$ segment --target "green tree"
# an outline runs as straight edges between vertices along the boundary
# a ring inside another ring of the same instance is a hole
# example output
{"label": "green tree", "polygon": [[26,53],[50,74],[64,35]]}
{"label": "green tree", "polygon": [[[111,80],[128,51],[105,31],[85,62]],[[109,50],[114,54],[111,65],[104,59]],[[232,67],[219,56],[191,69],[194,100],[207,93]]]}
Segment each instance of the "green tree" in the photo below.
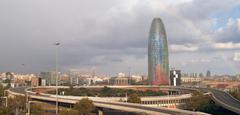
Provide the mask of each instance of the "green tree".
{"label": "green tree", "polygon": [[14,109],[12,109],[9,107],[0,107],[0,115],[10,115],[14,114]]}
{"label": "green tree", "polygon": [[0,97],[4,96],[4,88],[1,84],[0,87]]}
{"label": "green tree", "polygon": [[63,110],[61,110],[60,115],[79,115],[79,112],[77,110],[69,109],[70,110],[65,109]]}
{"label": "green tree", "polygon": [[44,113],[43,108],[41,104],[31,104],[31,114],[34,115],[43,115]]}
{"label": "green tree", "polygon": [[11,110],[16,112],[19,113],[24,113],[26,109],[25,110],[26,104],[26,100],[25,96],[17,96],[13,98],[8,98],[8,106]]}
{"label": "green tree", "polygon": [[127,102],[134,103],[141,103],[141,99],[137,94],[133,93],[134,94],[130,94],[128,98]]}
{"label": "green tree", "polygon": [[95,107],[92,100],[89,100],[88,98],[84,98],[82,99],[77,103],[74,105],[74,109],[78,111],[80,114],[85,115],[90,115],[91,113],[95,108]]}
{"label": "green tree", "polygon": [[22,115],[24,114],[26,109],[25,108],[25,99],[27,99],[23,96],[17,96],[13,98],[8,98],[8,107],[2,106],[0,108],[0,115],[9,115],[18,114]]}
{"label": "green tree", "polygon": [[9,79],[5,79],[3,82],[3,83],[7,83],[7,87],[6,85],[5,89],[9,89],[11,87],[10,82],[11,84],[11,80]]}
{"label": "green tree", "polygon": [[194,92],[193,91],[192,96],[188,102],[186,104],[186,108],[190,110],[197,111],[199,111],[206,107],[207,107],[210,102],[211,99],[206,95],[202,94],[204,93],[198,92]]}
{"label": "green tree", "polygon": [[69,90],[73,90],[74,89],[72,84],[69,84]]}
{"label": "green tree", "polygon": [[240,86],[239,88],[228,92],[230,93],[230,94],[237,99],[240,100]]}

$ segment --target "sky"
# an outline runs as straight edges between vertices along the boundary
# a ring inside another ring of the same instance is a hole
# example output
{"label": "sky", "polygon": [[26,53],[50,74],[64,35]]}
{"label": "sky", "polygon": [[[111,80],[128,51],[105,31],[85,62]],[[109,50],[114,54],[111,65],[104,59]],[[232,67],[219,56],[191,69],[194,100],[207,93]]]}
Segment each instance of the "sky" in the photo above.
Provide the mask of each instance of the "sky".
{"label": "sky", "polygon": [[55,66],[55,55],[57,47],[53,43],[60,42],[61,44],[58,49],[59,53],[59,60],[58,64],[61,71],[67,71],[70,69],[78,69],[85,72],[90,72],[94,71],[98,74],[107,75],[115,75],[119,72],[143,74],[147,74],[147,48],[148,36],[151,22],[155,17],[159,17],[163,20],[168,38],[170,67],[190,73],[206,73],[207,70],[211,70],[212,74],[240,74],[240,0],[0,0],[0,72],[4,72],[9,71],[27,73],[35,73],[54,70]]}

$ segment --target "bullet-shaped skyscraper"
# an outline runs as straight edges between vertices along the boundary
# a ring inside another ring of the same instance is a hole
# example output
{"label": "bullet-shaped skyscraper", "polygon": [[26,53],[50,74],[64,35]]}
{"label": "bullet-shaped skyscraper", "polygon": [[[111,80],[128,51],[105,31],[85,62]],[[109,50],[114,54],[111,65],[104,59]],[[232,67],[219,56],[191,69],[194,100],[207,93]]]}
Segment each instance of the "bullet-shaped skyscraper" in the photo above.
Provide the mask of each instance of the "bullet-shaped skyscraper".
{"label": "bullet-shaped skyscraper", "polygon": [[149,34],[148,45],[148,76],[149,84],[154,85],[168,85],[169,83],[169,70],[168,51],[168,47],[167,38],[163,23],[161,19],[159,18],[154,18],[152,22]]}

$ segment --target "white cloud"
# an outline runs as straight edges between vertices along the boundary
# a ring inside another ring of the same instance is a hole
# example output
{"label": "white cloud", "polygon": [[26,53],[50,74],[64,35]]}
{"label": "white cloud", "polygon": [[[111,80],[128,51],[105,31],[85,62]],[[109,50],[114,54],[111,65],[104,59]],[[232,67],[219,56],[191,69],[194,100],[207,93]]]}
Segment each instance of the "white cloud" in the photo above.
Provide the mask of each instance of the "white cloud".
{"label": "white cloud", "polygon": [[240,19],[237,19],[237,22],[238,30],[240,33]]}
{"label": "white cloud", "polygon": [[214,43],[212,44],[213,48],[220,50],[223,49],[240,49],[240,43],[226,42],[228,43]]}
{"label": "white cloud", "polygon": [[240,61],[240,52],[235,52],[237,53],[234,53],[233,61]]}
{"label": "white cloud", "polygon": [[211,60],[209,59],[193,59],[188,62],[193,63],[204,63],[211,62]]}
{"label": "white cloud", "polygon": [[229,26],[232,26],[235,22],[232,18],[229,18],[227,24],[225,25]]}
{"label": "white cloud", "polygon": [[240,42],[239,35],[240,37],[240,19],[229,18],[228,21],[225,26],[219,27],[216,31],[212,33],[212,37],[214,38],[214,41],[219,42],[231,42],[235,43]]}
{"label": "white cloud", "polygon": [[190,44],[182,45],[175,45],[177,44],[173,45],[175,44],[169,46],[170,50],[170,51],[177,52],[191,52],[196,51],[200,48],[198,46]]}
{"label": "white cloud", "polygon": [[[192,2],[194,0],[161,0],[161,2],[168,4],[178,4],[183,3]],[[157,1],[158,1],[159,0],[157,0]]]}

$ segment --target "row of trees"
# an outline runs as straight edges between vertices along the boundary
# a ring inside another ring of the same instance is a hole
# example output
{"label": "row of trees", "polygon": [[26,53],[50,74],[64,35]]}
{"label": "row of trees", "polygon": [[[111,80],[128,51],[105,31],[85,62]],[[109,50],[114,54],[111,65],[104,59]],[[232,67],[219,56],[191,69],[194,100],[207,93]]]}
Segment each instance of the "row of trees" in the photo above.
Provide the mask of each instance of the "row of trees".
{"label": "row of trees", "polygon": [[6,115],[19,114],[21,115],[25,113],[26,108],[25,107],[26,102],[25,101],[26,98],[22,96],[17,96],[14,98],[8,98],[8,102],[7,105],[9,106],[5,107],[7,106],[1,106],[0,109],[0,115]]}
{"label": "row of trees", "polygon": [[136,94],[133,94],[129,95],[129,96],[127,100],[127,102],[132,103],[141,103],[141,98]]}
{"label": "row of trees", "polygon": [[[123,97],[127,94],[137,94],[139,96],[159,96],[166,95],[166,94],[160,91],[154,91],[150,90],[144,91],[140,91],[129,89],[124,89],[110,88],[106,87],[102,88],[93,88],[89,89],[85,88],[73,88],[71,87],[67,89],[59,89],[59,92],[64,92],[64,95],[82,96],[91,96],[96,97],[94,96],[103,97]],[[53,91],[48,93],[54,93],[52,94],[56,93]]]}
{"label": "row of trees", "polygon": [[[26,115],[24,114],[28,112],[27,111],[25,107],[26,101],[25,103],[25,98],[21,96],[18,96],[14,98],[9,98],[8,107],[0,107],[0,115],[11,115],[15,114],[20,115]],[[79,102],[75,104],[73,109],[64,109],[60,111],[60,115],[90,115],[95,109],[95,107],[92,101],[87,98],[85,98],[79,101]],[[47,109],[48,108],[44,107],[44,104],[40,103],[33,103],[35,104],[31,104],[31,115],[48,115],[53,114],[46,111]]]}
{"label": "row of trees", "polygon": [[239,100],[240,100],[240,88],[238,88],[238,89],[230,91],[229,92],[232,96]]}
{"label": "row of trees", "polygon": [[[59,115],[91,115],[92,113],[95,109],[95,107],[92,101],[87,98],[84,98],[79,101],[79,102],[74,105],[74,108],[70,109],[65,109],[65,108],[60,110]],[[44,105],[40,104],[35,104],[31,105],[31,115],[49,115],[53,113],[49,113],[45,111],[47,109],[45,108],[44,110]]]}
{"label": "row of trees", "polygon": [[94,110],[95,110],[95,105],[94,107],[93,101],[87,98],[85,98],[81,99],[78,103],[75,104],[73,109],[66,109],[61,111],[60,114],[61,115],[91,115]]}

